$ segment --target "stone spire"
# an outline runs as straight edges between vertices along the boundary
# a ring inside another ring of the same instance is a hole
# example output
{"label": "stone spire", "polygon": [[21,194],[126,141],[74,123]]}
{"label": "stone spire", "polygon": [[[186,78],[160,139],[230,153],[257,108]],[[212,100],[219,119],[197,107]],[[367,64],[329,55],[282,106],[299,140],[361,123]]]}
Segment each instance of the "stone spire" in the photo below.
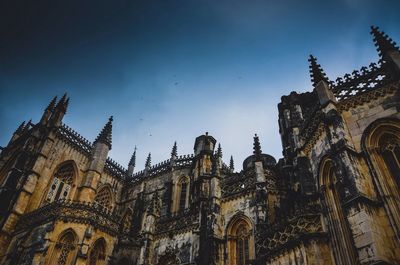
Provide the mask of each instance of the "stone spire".
{"label": "stone spire", "polygon": [[54,110],[57,100],[57,96],[54,96],[53,98],[48,105],[45,110],[46,111],[50,111],[50,112]]}
{"label": "stone spire", "polygon": [[136,151],[137,149],[135,145],[134,151],[129,162],[128,167],[128,176],[132,176],[132,174],[133,174],[136,163]]}
{"label": "stone spire", "polygon": [[177,156],[177,142],[175,141],[171,152],[171,156],[172,158],[176,158]]}
{"label": "stone spire", "polygon": [[229,168],[233,173],[234,170],[234,162],[232,154],[230,158]]}
{"label": "stone spire", "polygon": [[254,137],[253,149],[253,153],[257,159],[260,159],[261,157],[262,152],[261,147],[259,140],[259,138],[256,133]]}
{"label": "stone spire", "polygon": [[134,150],[134,151],[132,155],[128,165],[135,167],[136,163],[136,153],[137,149],[136,144]]}
{"label": "stone spire", "polygon": [[68,106],[69,100],[69,97],[67,100],[67,93],[64,93],[64,94],[60,100],[58,102],[55,108],[56,109],[65,110],[65,112]]}
{"label": "stone spire", "polygon": [[150,169],[151,165],[151,153],[149,153],[145,163],[145,169]]}
{"label": "stone spire", "polygon": [[216,154],[218,158],[222,158],[223,155],[221,145],[219,142]]}
{"label": "stone spire", "polygon": [[[58,102],[52,111],[52,114],[49,121],[51,121],[51,125],[59,126],[60,125],[63,118],[66,113],[68,106],[69,102],[69,98],[67,98],[67,93],[65,93],[61,99]],[[46,121],[46,117],[42,117],[42,122]],[[45,114],[46,112],[49,113],[51,113],[46,109]],[[50,109],[51,107],[51,102],[49,105]]]}
{"label": "stone spire", "polygon": [[24,131],[25,125],[25,121],[23,121],[18,127],[14,133],[15,134],[19,135]]}
{"label": "stone spire", "polygon": [[383,57],[387,52],[392,51],[400,51],[395,42],[387,35],[382,31],[380,31],[378,27],[374,26],[371,26],[371,34],[373,35],[373,39],[378,52],[381,57]]}
{"label": "stone spire", "polygon": [[111,151],[112,137],[112,128],[113,116],[110,116],[110,117],[107,123],[103,128],[100,133],[95,140],[94,143],[102,143],[106,144],[109,148]]}
{"label": "stone spire", "polygon": [[316,87],[319,82],[322,81],[329,83],[329,79],[327,78],[325,73],[322,68],[317,62],[317,59],[312,55],[311,54],[308,60],[310,63],[310,67],[309,65],[310,71],[310,76],[314,87]]}

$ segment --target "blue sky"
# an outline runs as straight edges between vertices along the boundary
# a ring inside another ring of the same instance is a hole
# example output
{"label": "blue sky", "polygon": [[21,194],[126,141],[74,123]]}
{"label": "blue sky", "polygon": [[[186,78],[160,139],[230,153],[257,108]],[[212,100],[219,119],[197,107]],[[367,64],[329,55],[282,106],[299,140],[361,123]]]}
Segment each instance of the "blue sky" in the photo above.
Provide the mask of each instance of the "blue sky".
{"label": "blue sky", "polygon": [[396,41],[400,43],[400,1],[347,0],[327,1],[282,0],[276,1],[213,0],[113,1],[45,1],[0,4],[0,34],[4,37],[0,44],[0,146],[6,145],[12,133],[21,121],[32,119],[37,122],[51,97],[68,92],[72,102],[63,121],[92,142],[110,115],[114,115],[113,144],[110,156],[125,166],[136,144],[138,148],[137,170],[142,169],[148,152],[152,153],[153,163],[168,159],[173,142],[178,141],[178,154],[192,153],[195,137],[207,131],[221,143],[225,161],[229,162],[229,155],[234,155],[236,169],[240,170],[243,159],[252,153],[252,136],[259,133],[263,151],[277,158],[281,158],[281,146],[277,120],[280,97],[294,91],[308,91],[312,89],[308,71],[308,54],[315,55],[331,79],[378,60],[378,56],[369,33],[371,25],[377,25]]}

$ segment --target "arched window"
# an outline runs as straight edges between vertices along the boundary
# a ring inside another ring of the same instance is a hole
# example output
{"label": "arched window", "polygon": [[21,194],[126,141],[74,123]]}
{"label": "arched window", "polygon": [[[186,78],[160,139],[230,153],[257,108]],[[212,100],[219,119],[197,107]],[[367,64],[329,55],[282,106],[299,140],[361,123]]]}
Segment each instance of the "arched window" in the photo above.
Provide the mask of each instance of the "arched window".
{"label": "arched window", "polygon": [[379,143],[381,154],[389,171],[397,185],[400,187],[400,143],[399,139],[397,139],[392,135],[384,135],[380,141],[379,142]]}
{"label": "arched window", "polygon": [[246,265],[249,259],[249,242],[250,234],[247,227],[244,224],[240,224],[237,231],[236,236],[236,264],[239,265]]}
{"label": "arched window", "polygon": [[99,189],[97,195],[96,193],[95,202],[98,204],[108,209],[108,210],[112,210],[112,194],[111,189],[107,186],[103,186],[103,187]]}
{"label": "arched window", "polygon": [[187,189],[188,184],[186,180],[187,179],[183,179],[180,183],[180,188],[179,205],[179,211],[184,211],[186,209],[187,201]]}
{"label": "arched window", "polygon": [[57,265],[70,265],[75,255],[76,245],[76,237],[75,233],[71,230],[67,230],[66,232],[62,233],[59,239],[56,243],[54,251],[52,260],[57,261]]}
{"label": "arched window", "polygon": [[366,158],[370,167],[370,171],[380,197],[384,204],[385,210],[394,230],[394,234],[400,234],[400,119],[385,118],[383,119],[379,119],[374,122],[365,130],[361,141],[363,150],[367,154]]}
{"label": "arched window", "polygon": [[354,248],[353,248],[351,231],[347,224],[341,204],[340,194],[340,190],[342,186],[341,182],[338,180],[333,162],[331,159],[326,158],[321,162],[320,171],[320,189],[324,195],[324,201],[326,205],[327,211],[328,228],[332,238],[335,258],[338,264],[356,264],[356,256]]}
{"label": "arched window", "polygon": [[91,249],[89,254],[88,265],[97,265],[104,264],[105,258],[105,249],[106,249],[105,245],[105,241],[102,237],[101,239],[99,239],[93,244],[92,249]]}
{"label": "arched window", "polygon": [[59,200],[60,199],[64,199],[68,198],[74,179],[75,171],[74,166],[72,161],[61,164],[54,174],[53,180],[50,187],[46,197],[46,201],[47,203]]}
{"label": "arched window", "polygon": [[252,234],[251,222],[247,217],[243,216],[238,216],[233,219],[228,226],[227,232],[228,234],[228,246],[229,264],[236,265],[244,265],[249,264],[250,261],[254,259],[254,238]]}

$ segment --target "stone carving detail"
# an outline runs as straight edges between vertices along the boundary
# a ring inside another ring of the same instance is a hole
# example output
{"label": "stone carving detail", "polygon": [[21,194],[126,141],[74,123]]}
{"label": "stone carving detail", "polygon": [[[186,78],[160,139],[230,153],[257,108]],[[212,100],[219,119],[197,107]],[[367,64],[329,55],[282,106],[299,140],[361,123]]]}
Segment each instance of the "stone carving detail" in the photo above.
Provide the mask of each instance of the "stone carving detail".
{"label": "stone carving detail", "polygon": [[17,226],[17,231],[26,229],[30,227],[35,227],[48,222],[53,222],[59,220],[65,222],[70,222],[90,224],[99,229],[108,233],[115,235],[118,233],[120,216],[95,203],[89,203],[66,200],[59,200],[44,206],[21,217],[21,218]]}

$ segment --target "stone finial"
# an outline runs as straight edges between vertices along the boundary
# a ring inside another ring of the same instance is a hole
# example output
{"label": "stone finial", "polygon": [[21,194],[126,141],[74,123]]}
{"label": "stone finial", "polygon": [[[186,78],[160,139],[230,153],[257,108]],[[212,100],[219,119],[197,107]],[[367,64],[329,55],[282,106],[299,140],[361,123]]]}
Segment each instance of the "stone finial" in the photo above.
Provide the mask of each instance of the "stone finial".
{"label": "stone finial", "polygon": [[234,162],[232,154],[230,158],[229,169],[232,171],[234,171]]}
{"label": "stone finial", "polygon": [[109,120],[108,121],[101,131],[100,133],[95,140],[94,143],[98,143],[97,142],[106,144],[107,146],[108,144],[109,149],[111,149],[112,139],[112,128],[113,116],[110,116]]}
{"label": "stone finial", "polygon": [[258,160],[261,156],[262,152],[260,143],[259,138],[257,134],[255,134],[254,138],[253,149],[253,153],[256,157]]}
{"label": "stone finial", "polygon": [[218,158],[222,158],[223,155],[221,145],[219,142],[216,154]]}
{"label": "stone finial", "polygon": [[387,35],[382,31],[380,31],[378,27],[374,26],[371,26],[371,34],[373,35],[373,39],[378,52],[381,57],[390,51],[400,51],[399,48],[395,42]]}
{"label": "stone finial", "polygon": [[177,157],[177,143],[175,140],[171,153],[171,157]]}
{"label": "stone finial", "polygon": [[145,163],[145,168],[148,169],[151,167],[151,153],[149,153]]}
{"label": "stone finial", "polygon": [[132,155],[128,165],[131,166],[135,167],[136,163],[136,152],[137,148],[135,145],[134,151]]}
{"label": "stone finial", "polygon": [[317,59],[312,55],[311,54],[308,60],[310,63],[310,67],[309,65],[310,71],[310,76],[314,87],[318,86],[317,85],[320,81],[324,81],[327,83],[329,83],[329,79],[327,77],[320,64],[317,63]]}

